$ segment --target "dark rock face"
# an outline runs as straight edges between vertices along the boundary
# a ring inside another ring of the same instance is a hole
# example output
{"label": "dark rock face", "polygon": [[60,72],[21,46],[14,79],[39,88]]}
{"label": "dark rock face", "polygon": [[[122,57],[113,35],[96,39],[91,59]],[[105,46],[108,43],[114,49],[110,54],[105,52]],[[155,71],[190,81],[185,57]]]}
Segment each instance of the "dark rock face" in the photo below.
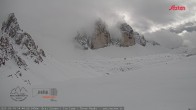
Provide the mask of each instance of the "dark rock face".
{"label": "dark rock face", "polygon": [[46,57],[45,53],[43,49],[39,49],[41,50],[39,51],[42,56],[45,57]]}
{"label": "dark rock face", "polygon": [[3,36],[1,36],[0,39],[0,66],[3,65],[5,65],[5,63],[8,59],[8,53],[13,53],[13,50],[12,45],[11,47],[8,41],[8,39]]}
{"label": "dark rock face", "polygon": [[89,39],[87,34],[85,33],[87,32],[78,32],[75,38],[76,41],[81,45],[83,49],[87,50],[89,47]]}
{"label": "dark rock face", "polygon": [[122,33],[123,37],[123,39],[121,45],[122,46],[131,46],[136,44],[136,43],[141,45],[144,46],[146,45],[146,40],[143,35],[141,35],[137,32],[133,31],[133,30],[127,23],[123,23],[122,25],[121,23],[120,29]]}
{"label": "dark rock face", "polygon": [[3,31],[1,32],[4,32],[8,34],[9,36],[13,38],[14,37],[16,37],[14,36],[18,33],[17,32],[21,30],[18,23],[16,18],[14,14],[15,13],[10,13],[12,14],[9,14],[7,21],[3,22],[1,30]]}
{"label": "dark rock face", "polygon": [[120,29],[122,33],[130,35],[133,34],[133,30],[131,26],[130,27],[127,23],[123,23],[120,25]]}
{"label": "dark rock face", "polygon": [[35,43],[31,36],[27,33],[22,31],[17,21],[17,19],[14,14],[15,13],[11,13],[10,15],[9,13],[8,19],[4,22],[3,22],[1,30],[2,35],[0,38],[0,65],[4,65],[6,61],[10,59],[14,59],[14,60],[19,67],[19,69],[22,65],[25,69],[27,66],[28,65],[24,62],[26,61],[21,58],[25,56],[28,57],[29,57],[34,60],[35,63],[39,63],[43,61],[43,58],[41,57],[46,57],[46,56],[43,50],[41,48],[38,52],[38,47]]}
{"label": "dark rock face", "polygon": [[90,48],[91,49],[95,49],[102,48],[108,46],[111,42],[110,34],[105,23],[100,19],[96,21],[94,27],[94,33],[93,31],[91,35],[87,34],[87,32],[77,32],[77,34],[75,38],[75,39],[82,48],[86,50],[86,49]]}
{"label": "dark rock face", "polygon": [[0,54],[1,52],[0,57],[0,66],[3,65],[5,65],[5,62],[9,60],[10,59],[14,59],[14,60],[18,66],[19,68],[24,67],[25,70],[27,66],[27,65],[23,59],[22,61],[22,58],[18,56],[16,51],[14,50],[13,45],[9,43],[8,37],[4,36],[1,36],[0,41]]}
{"label": "dark rock face", "polygon": [[126,23],[122,23],[120,26],[120,30],[122,34],[121,46],[126,47],[132,46],[135,45],[135,38],[133,36],[133,29],[130,27],[132,26],[130,26]]}
{"label": "dark rock face", "polygon": [[107,27],[106,25],[102,20],[98,20],[97,22],[96,20],[95,27],[95,31],[90,41],[91,41],[90,47],[91,49],[95,49],[102,48],[108,46],[111,42],[110,34],[108,30],[107,31]]}
{"label": "dark rock face", "polygon": [[133,35],[135,39],[136,43],[137,43],[143,46],[146,46],[146,42],[147,42],[143,35],[141,35],[137,32],[134,32],[134,35]]}

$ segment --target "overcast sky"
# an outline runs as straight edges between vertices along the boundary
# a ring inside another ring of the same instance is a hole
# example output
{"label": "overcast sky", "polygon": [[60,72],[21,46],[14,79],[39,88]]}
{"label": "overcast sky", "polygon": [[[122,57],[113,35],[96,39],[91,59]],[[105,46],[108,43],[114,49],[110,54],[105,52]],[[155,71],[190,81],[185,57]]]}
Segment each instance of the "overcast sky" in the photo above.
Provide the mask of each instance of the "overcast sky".
{"label": "overcast sky", "polygon": [[[119,21],[125,21],[131,25],[135,30],[141,33],[146,33],[153,32],[157,31],[161,29],[167,29],[170,27],[176,27],[179,25],[183,26],[183,24],[194,22],[196,21],[196,0],[0,0],[0,21],[6,18],[9,13],[14,12],[22,28],[30,33],[35,33],[39,34],[44,37],[49,36],[71,36],[75,34],[74,32],[83,27],[90,25],[99,17],[103,19],[110,26],[115,25]],[[169,9],[171,5],[183,6],[187,7],[185,11],[170,11]]]}

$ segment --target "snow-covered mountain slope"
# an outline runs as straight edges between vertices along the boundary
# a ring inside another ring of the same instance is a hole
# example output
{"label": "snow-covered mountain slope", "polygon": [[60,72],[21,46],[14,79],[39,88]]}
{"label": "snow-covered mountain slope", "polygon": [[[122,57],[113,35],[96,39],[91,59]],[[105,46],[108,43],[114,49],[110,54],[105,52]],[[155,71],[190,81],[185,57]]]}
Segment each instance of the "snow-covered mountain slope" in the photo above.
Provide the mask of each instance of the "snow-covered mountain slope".
{"label": "snow-covered mountain slope", "polygon": [[[26,86],[12,78],[1,79],[0,87],[5,89],[0,89],[0,97],[5,100],[0,104],[10,106],[33,106],[66,106],[90,106],[123,106],[127,109],[133,109],[138,110],[145,109],[149,110],[156,109],[167,110],[165,109],[180,110],[186,110],[189,108],[194,109],[196,100],[195,94],[196,90],[195,83],[196,79],[195,68],[196,56],[186,57],[186,54],[166,53],[160,53],[142,56],[134,56],[123,58],[106,57],[99,55],[95,55],[96,51],[86,51],[91,54],[86,58],[82,58],[67,62],[68,63],[60,63],[49,57],[44,63],[39,66],[35,65],[30,72],[33,81],[31,86]],[[29,96],[27,100],[17,103],[9,98],[9,93],[5,93],[18,85],[25,86],[27,90],[31,91],[32,88],[57,88],[58,92],[58,96],[55,102],[37,97],[37,98]],[[53,70],[49,69],[50,65]],[[42,83],[35,83],[39,81]],[[38,76],[33,78],[32,76]]]}
{"label": "snow-covered mountain slope", "polygon": [[[176,49],[168,49],[161,46],[154,46],[147,43],[145,47],[138,44],[130,47],[122,47],[110,46],[96,50],[84,50],[78,49],[72,41],[73,39],[68,36],[64,38],[50,36],[46,37],[42,36],[35,36],[34,38],[37,44],[45,50],[46,57],[43,57],[43,61],[40,64],[34,63],[34,59],[22,55],[23,50],[17,46],[14,46],[14,50],[19,52],[17,54],[27,63],[27,70],[18,68],[14,60],[8,60],[5,64],[0,67],[0,106],[124,106],[126,110],[158,110],[187,110],[189,107],[192,110],[196,108],[195,104],[196,100],[196,81],[195,66],[196,62],[195,49],[180,48]],[[32,88],[56,88],[58,92],[57,98],[53,101],[45,99],[41,97],[33,97]],[[18,86],[27,88],[28,94],[27,100],[22,101],[15,101],[10,98],[10,91]],[[15,45],[14,42],[11,43]]]}
{"label": "snow-covered mountain slope", "polygon": [[44,58],[46,56],[43,50],[38,48],[38,45],[36,45],[33,39],[28,33],[23,31],[20,27],[18,21],[17,23],[17,18],[16,18],[14,13],[11,13],[6,20],[2,23],[0,41],[0,67],[1,75],[6,73],[7,77],[14,77],[18,78],[22,77],[22,80],[23,82],[29,84],[27,85],[31,85],[31,83],[29,79],[24,79],[23,74],[26,71],[30,71],[28,70],[32,67],[28,65],[37,64],[39,64],[43,62]]}

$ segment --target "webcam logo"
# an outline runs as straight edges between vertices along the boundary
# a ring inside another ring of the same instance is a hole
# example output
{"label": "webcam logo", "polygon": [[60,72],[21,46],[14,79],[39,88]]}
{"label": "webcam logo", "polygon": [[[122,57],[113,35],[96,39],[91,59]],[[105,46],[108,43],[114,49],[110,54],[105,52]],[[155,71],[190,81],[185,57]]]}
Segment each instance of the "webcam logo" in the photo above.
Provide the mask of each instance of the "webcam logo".
{"label": "webcam logo", "polygon": [[24,87],[20,88],[21,87],[17,87],[13,89],[12,89],[10,93],[10,96],[12,100],[17,101],[23,101],[29,96],[27,94],[28,92]]}

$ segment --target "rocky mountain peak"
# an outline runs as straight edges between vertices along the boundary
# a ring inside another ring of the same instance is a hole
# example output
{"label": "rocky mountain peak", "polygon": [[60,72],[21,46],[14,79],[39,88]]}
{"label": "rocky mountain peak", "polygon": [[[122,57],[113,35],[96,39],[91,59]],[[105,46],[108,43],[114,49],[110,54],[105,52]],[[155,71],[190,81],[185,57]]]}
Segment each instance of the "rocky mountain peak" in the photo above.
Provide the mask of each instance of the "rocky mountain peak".
{"label": "rocky mountain peak", "polygon": [[3,22],[1,30],[6,33],[11,37],[14,37],[16,35],[17,31],[20,31],[21,30],[19,25],[17,21],[17,18],[16,18],[14,13],[13,13],[9,14],[9,15],[6,21],[4,22]]}
{"label": "rocky mountain peak", "polygon": [[95,23],[95,32],[96,30],[97,34],[104,33],[106,34],[109,33],[106,27],[106,24],[104,22],[103,20],[102,22],[101,18],[99,21],[98,19]]}
{"label": "rocky mountain peak", "polygon": [[121,32],[129,34],[132,34],[133,32],[133,30],[131,26],[126,23],[122,23],[120,26],[120,28]]}
{"label": "rocky mountain peak", "polygon": [[24,59],[26,59],[23,57],[29,57],[29,59],[34,61],[34,62],[39,64],[39,63],[43,61],[43,57],[47,57],[42,49],[38,49],[38,47],[35,43],[31,35],[26,32],[24,32],[21,30],[14,13],[10,13],[6,21],[3,22],[1,30],[0,43],[0,66],[3,65],[9,60],[13,59],[16,63],[19,68],[24,67],[25,71],[28,65]]}

